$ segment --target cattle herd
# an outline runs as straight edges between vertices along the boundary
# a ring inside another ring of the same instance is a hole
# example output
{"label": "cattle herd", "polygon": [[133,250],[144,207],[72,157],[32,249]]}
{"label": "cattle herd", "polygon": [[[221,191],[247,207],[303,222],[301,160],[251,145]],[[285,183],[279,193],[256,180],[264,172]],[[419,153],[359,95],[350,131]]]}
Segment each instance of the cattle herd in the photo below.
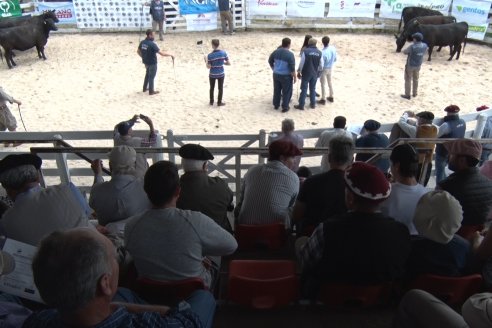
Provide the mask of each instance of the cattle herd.
{"label": "cattle herd", "polygon": [[455,17],[451,16],[443,16],[441,12],[429,9],[418,7],[407,7],[403,9],[397,32],[400,32],[402,20],[404,24],[403,30],[399,35],[395,35],[397,48],[396,51],[400,52],[407,40],[412,40],[413,33],[420,32],[423,36],[423,40],[428,46],[428,61],[431,61],[431,57],[434,46],[438,46],[438,52],[444,46],[450,46],[450,58],[447,60],[452,60],[456,53],[456,59],[459,59],[461,51],[465,48],[468,31],[468,24],[464,22],[457,23]]}
{"label": "cattle herd", "polygon": [[[461,50],[465,48],[468,31],[468,24],[465,22],[456,23],[456,19],[451,16],[443,16],[441,12],[429,9],[418,7],[407,7],[403,9],[398,28],[399,35],[395,35],[397,47],[397,52],[400,52],[407,40],[411,40],[411,35],[417,32],[422,33],[424,42],[428,44],[428,60],[430,61],[434,46],[438,46],[438,52],[444,46],[450,46],[450,61],[456,53],[456,59],[459,59]],[[38,16],[27,16],[3,18],[0,21],[0,45],[4,51],[7,64],[9,69],[16,65],[13,59],[14,55],[13,50],[18,50],[23,51],[31,48],[36,47],[39,58],[47,59],[44,53],[44,47],[46,44],[51,30],[57,31],[55,23],[59,22],[54,10],[52,11],[47,11]],[[0,57],[3,61],[2,49],[0,47]],[[403,30],[400,34],[402,21],[404,25]]]}
{"label": "cattle herd", "polygon": [[[14,55],[12,50],[17,50],[24,51],[36,47],[39,58],[47,59],[44,53],[44,48],[47,42],[51,30],[57,31],[55,23],[59,22],[54,10],[52,11],[47,11],[38,16],[27,16],[3,18],[0,21],[0,45],[3,49],[8,67],[11,68],[16,65],[13,59]],[[2,50],[0,48],[0,56],[3,62]]]}

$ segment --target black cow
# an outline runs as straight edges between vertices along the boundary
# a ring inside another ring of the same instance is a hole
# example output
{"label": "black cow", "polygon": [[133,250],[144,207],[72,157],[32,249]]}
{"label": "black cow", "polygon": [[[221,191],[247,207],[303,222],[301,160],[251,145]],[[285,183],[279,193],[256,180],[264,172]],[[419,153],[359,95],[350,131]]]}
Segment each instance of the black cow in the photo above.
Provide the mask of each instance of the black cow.
{"label": "black cow", "polygon": [[405,7],[402,11],[401,18],[398,27],[398,33],[400,32],[402,20],[404,23],[404,28],[408,22],[414,18],[419,17],[425,16],[429,16],[444,15],[440,12],[435,10],[419,7]]}
{"label": "black cow", "polygon": [[[54,20],[50,18],[46,19],[41,19],[41,16],[37,16],[39,19],[30,23],[31,24],[14,27],[0,29],[0,46],[4,47],[6,61],[9,69],[16,65],[12,57],[12,49],[24,51],[36,46],[38,57],[46,60],[46,57],[44,53],[44,47],[46,44],[49,36],[49,32],[52,30],[56,31],[58,29],[55,24]],[[0,58],[2,57],[1,50],[0,51]]]}
{"label": "black cow", "polygon": [[42,15],[35,16],[31,16],[9,17],[0,19],[0,29],[5,28],[26,25],[35,22],[36,22],[40,19],[43,20],[51,18],[55,23],[56,23],[60,22],[55,13],[55,10],[47,11],[46,11],[41,14]]}
{"label": "black cow", "polygon": [[455,54],[457,54],[456,58],[458,61],[462,47],[461,44],[464,43],[463,48],[463,53],[466,45],[466,39],[468,32],[468,24],[465,22],[437,25],[422,25],[415,21],[412,25],[407,27],[396,40],[397,46],[397,52],[400,52],[408,37],[417,32],[422,33],[424,42],[429,46],[428,52],[429,54],[428,61],[431,61],[431,56],[434,46],[451,46],[451,57],[447,60],[452,60]]}

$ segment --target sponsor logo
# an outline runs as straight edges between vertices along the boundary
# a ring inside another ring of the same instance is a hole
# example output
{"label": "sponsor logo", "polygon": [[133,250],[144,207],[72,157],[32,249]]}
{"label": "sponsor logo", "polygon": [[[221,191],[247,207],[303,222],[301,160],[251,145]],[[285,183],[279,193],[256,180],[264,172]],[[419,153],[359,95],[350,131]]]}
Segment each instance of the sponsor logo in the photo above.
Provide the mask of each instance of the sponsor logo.
{"label": "sponsor logo", "polygon": [[71,9],[60,9],[62,10],[57,10],[56,13],[57,18],[62,19],[69,19],[73,17],[73,14]]}
{"label": "sponsor logo", "polygon": [[263,6],[272,7],[280,5],[278,4],[280,3],[276,2],[265,0],[258,0],[258,6]]}
{"label": "sponsor logo", "polygon": [[476,8],[465,7],[457,5],[456,7],[459,12],[465,14],[465,13],[469,13],[481,15],[485,15],[486,13],[485,11],[480,9]]}
{"label": "sponsor logo", "polygon": [[302,8],[310,8],[314,6],[315,6],[315,1],[303,0],[299,0],[298,2],[297,0],[297,5]]}
{"label": "sponsor logo", "polygon": [[487,26],[469,26],[469,30],[470,32],[474,32],[485,33],[487,29]]}

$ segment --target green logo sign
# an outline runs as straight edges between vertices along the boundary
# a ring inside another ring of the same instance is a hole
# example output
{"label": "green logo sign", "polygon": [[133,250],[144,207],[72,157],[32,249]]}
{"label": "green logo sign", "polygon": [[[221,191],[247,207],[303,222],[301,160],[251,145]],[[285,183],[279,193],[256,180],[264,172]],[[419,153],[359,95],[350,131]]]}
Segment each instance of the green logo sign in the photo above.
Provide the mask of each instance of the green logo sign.
{"label": "green logo sign", "polygon": [[460,13],[461,12],[462,12],[463,7],[459,5],[457,5],[456,7]]}
{"label": "green logo sign", "polygon": [[0,0],[0,18],[8,17],[21,16],[22,12],[21,8],[20,7],[19,0]]}

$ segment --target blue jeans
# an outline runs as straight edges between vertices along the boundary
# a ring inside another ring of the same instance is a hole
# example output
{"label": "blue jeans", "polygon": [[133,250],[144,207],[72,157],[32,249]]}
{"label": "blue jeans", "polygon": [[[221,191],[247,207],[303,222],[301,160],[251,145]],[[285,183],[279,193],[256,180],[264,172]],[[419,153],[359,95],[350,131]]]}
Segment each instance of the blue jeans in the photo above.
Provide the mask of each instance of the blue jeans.
{"label": "blue jeans", "polygon": [[148,88],[149,92],[149,93],[153,93],[155,91],[154,88],[154,81],[157,71],[157,64],[153,64],[155,65],[145,65],[146,69],[146,72],[144,80],[143,89],[144,93]]}
{"label": "blue jeans", "polygon": [[317,76],[307,77],[302,76],[301,87],[301,93],[299,99],[299,106],[303,108],[305,104],[305,100],[307,93],[308,85],[309,87],[310,99],[310,103],[311,107],[314,107],[316,103],[316,88]]}
{"label": "blue jeans", "polygon": [[191,295],[186,301],[191,307],[192,311],[198,315],[202,323],[205,328],[211,328],[213,323],[214,316],[216,308],[216,302],[213,296],[209,291],[203,290],[197,290],[191,294]]}
{"label": "blue jeans", "polygon": [[273,106],[276,108],[280,106],[281,97],[282,99],[282,108],[287,109],[292,96],[293,86],[293,80],[292,75],[282,75],[273,73],[273,78],[274,89],[273,100]]}
{"label": "blue jeans", "polygon": [[448,163],[448,159],[447,156],[443,156],[436,153],[435,156],[435,162],[436,180],[436,184],[443,180],[447,177],[445,170],[446,167]]}

